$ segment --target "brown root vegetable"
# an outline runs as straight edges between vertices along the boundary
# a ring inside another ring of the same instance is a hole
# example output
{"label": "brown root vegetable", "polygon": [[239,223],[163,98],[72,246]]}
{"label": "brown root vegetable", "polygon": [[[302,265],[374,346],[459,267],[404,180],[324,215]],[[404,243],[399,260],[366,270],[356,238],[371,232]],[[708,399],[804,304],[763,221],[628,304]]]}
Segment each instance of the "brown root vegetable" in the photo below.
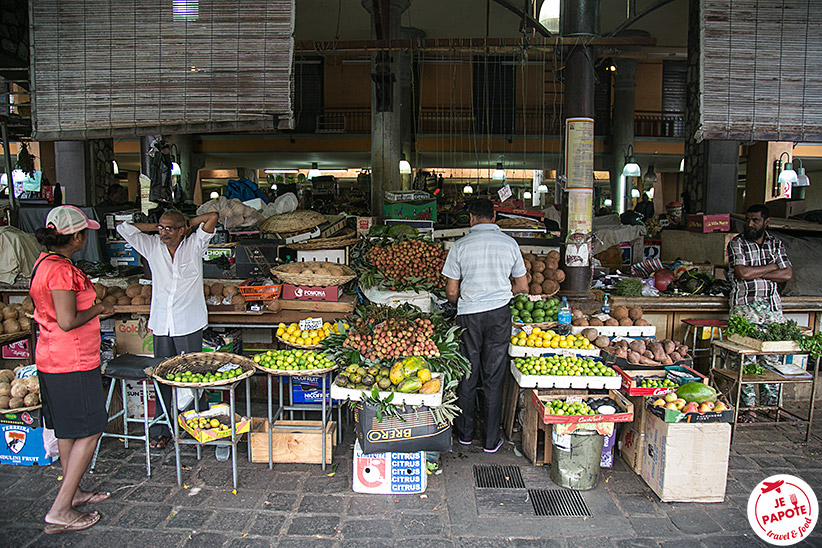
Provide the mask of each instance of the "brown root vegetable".
{"label": "brown root vegetable", "polygon": [[9,400],[8,407],[10,409],[18,409],[23,407],[23,397],[14,397]]}
{"label": "brown root vegetable", "polygon": [[572,321],[572,325],[574,326],[581,327],[586,327],[589,325],[588,321],[583,318],[579,318]]}
{"label": "brown root vegetable", "polygon": [[145,298],[150,298],[152,294],[152,286],[147,284],[141,286],[141,295]]}
{"label": "brown root vegetable", "polygon": [[223,294],[224,284],[219,282],[214,282],[216,283],[212,284],[210,289],[212,295],[222,296]]}
{"label": "brown root vegetable", "polygon": [[537,258],[534,254],[530,253],[527,253],[523,255],[524,260],[527,261],[532,264],[532,268],[533,268],[533,264],[536,260]]}
{"label": "brown root vegetable", "polygon": [[605,326],[619,326],[619,322],[617,319],[613,318],[610,318],[604,322],[605,324]]}
{"label": "brown root vegetable", "polygon": [[37,375],[33,375],[26,378],[24,383],[26,387],[29,392],[40,392],[39,380]]}
{"label": "brown root vegetable", "polygon": [[658,362],[662,362],[665,358],[667,355],[662,348],[663,347],[657,347],[653,352],[653,359]]}
{"label": "brown root vegetable", "polygon": [[630,342],[629,347],[634,351],[642,355],[647,349],[645,341],[641,339],[637,339]]}
{"label": "brown root vegetable", "polygon": [[24,316],[20,316],[17,321],[20,327],[21,332],[22,331],[26,331],[30,330],[31,326],[31,322],[28,318]]}
{"label": "brown root vegetable", "polygon": [[11,398],[8,396],[0,396],[0,409],[10,409],[10,407],[9,403]]}
{"label": "brown root vegetable", "polygon": [[608,338],[609,337],[602,336],[598,336],[594,342],[595,346],[599,348],[605,348],[609,346],[610,342]]}
{"label": "brown root vegetable", "polygon": [[554,260],[548,260],[546,263],[546,268],[553,270],[557,270],[559,268],[559,264],[558,261]]}
{"label": "brown root vegetable", "polygon": [[559,290],[559,284],[552,280],[545,280],[542,285],[542,289],[544,293],[549,295],[554,294]]}
{"label": "brown root vegetable", "polygon": [[643,317],[643,312],[642,308],[638,307],[631,307],[628,311],[628,317],[635,321]]}
{"label": "brown root vegetable", "polygon": [[3,309],[2,314],[4,320],[15,320],[18,316],[18,312],[16,308],[8,306]]}
{"label": "brown root vegetable", "polygon": [[629,352],[626,348],[621,347],[617,347],[614,353],[617,357],[621,357],[627,359]]}
{"label": "brown root vegetable", "polygon": [[629,347],[629,342],[623,338],[616,343],[617,346],[628,349]]}
{"label": "brown root vegetable", "polygon": [[129,297],[125,295],[122,296],[117,299],[116,305],[120,306],[125,305],[130,305],[132,299]]}
{"label": "brown root vegetable", "polygon": [[683,344],[679,344],[678,346],[677,344],[676,352],[677,352],[684,357],[683,358],[687,356],[689,348],[687,345]]}
{"label": "brown root vegetable", "polygon": [[596,327],[603,326],[603,321],[596,317],[591,317],[589,320],[589,325],[592,326]]}
{"label": "brown root vegetable", "polygon": [[669,339],[665,339],[661,343],[663,347],[665,354],[668,355],[675,351],[676,349],[676,345],[673,341]]}
{"label": "brown root vegetable", "polygon": [[674,363],[683,359],[683,356],[678,353],[679,352],[673,351],[669,356]]}
{"label": "brown root vegetable", "polygon": [[584,318],[584,314],[581,310],[577,309],[573,309],[572,312],[572,319],[579,319]]}
{"label": "brown root vegetable", "polygon": [[142,291],[142,287],[138,284],[132,284],[127,287],[125,293],[127,297],[132,298],[136,297],[140,295]]}
{"label": "brown root vegetable", "polygon": [[622,326],[633,326],[633,321],[629,318],[623,318],[619,320],[619,325]]}
{"label": "brown root vegetable", "polygon": [[672,365],[674,362],[671,356],[669,355],[667,355],[662,359],[661,364],[664,365]]}
{"label": "brown root vegetable", "polygon": [[627,356],[628,363],[629,362],[634,364],[638,364],[643,357],[638,353],[634,351],[628,351]]}
{"label": "brown root vegetable", "polygon": [[236,286],[232,285],[225,285],[223,289],[222,295],[225,297],[232,297],[238,293],[238,290]]}
{"label": "brown root vegetable", "polygon": [[13,398],[23,398],[29,392],[25,384],[25,383],[14,384],[14,385],[10,386],[10,390],[9,395]]}
{"label": "brown root vegetable", "polygon": [[544,281],[545,281],[545,277],[542,273],[538,272],[534,272],[536,273],[533,273],[531,279],[531,283],[538,284],[541,286]]}
{"label": "brown root vegetable", "polygon": [[655,366],[660,364],[656,361],[652,359],[642,356],[640,359],[639,363],[642,365],[646,365]]}
{"label": "brown root vegetable", "polygon": [[145,298],[141,296],[136,296],[131,299],[130,305],[139,306],[147,304],[146,303]]}
{"label": "brown root vegetable", "polygon": [[23,407],[30,407],[38,405],[40,402],[40,396],[36,393],[28,393],[23,399]]}
{"label": "brown root vegetable", "polygon": [[33,313],[34,308],[33,301],[31,297],[27,295],[24,300],[21,306],[22,306],[22,310],[26,313],[30,314]]}
{"label": "brown root vegetable", "polygon": [[561,283],[565,280],[566,276],[564,271],[560,269],[556,269],[555,271],[554,269],[554,278],[553,278],[556,282]]}
{"label": "brown root vegetable", "polygon": [[532,263],[532,274],[535,273],[542,273],[546,268],[546,263],[541,260],[538,260]]}
{"label": "brown root vegetable", "polygon": [[592,328],[586,328],[581,333],[588,341],[593,343],[598,337],[598,332],[596,329]]}
{"label": "brown root vegetable", "polygon": [[0,369],[0,379],[4,380],[2,381],[10,383],[15,377],[14,372],[10,370],[6,369]]}
{"label": "brown root vegetable", "polygon": [[529,293],[535,295],[541,294],[542,290],[542,286],[540,284],[532,283],[529,287]]}
{"label": "brown root vegetable", "polygon": [[620,320],[628,317],[628,309],[624,306],[619,305],[613,308],[611,312],[611,316],[616,319]]}
{"label": "brown root vegetable", "polygon": [[650,350],[646,350],[646,351],[642,353],[643,356],[650,359],[653,359],[653,354]]}
{"label": "brown root vegetable", "polygon": [[11,388],[9,383],[5,382],[1,382],[3,383],[0,383],[0,396],[10,396],[10,392]]}
{"label": "brown root vegetable", "polygon": [[642,318],[634,320],[634,325],[637,326],[650,326],[651,324],[646,320]]}
{"label": "brown root vegetable", "polygon": [[20,326],[19,322],[15,319],[7,319],[3,321],[3,327],[4,333],[8,334],[20,332]]}

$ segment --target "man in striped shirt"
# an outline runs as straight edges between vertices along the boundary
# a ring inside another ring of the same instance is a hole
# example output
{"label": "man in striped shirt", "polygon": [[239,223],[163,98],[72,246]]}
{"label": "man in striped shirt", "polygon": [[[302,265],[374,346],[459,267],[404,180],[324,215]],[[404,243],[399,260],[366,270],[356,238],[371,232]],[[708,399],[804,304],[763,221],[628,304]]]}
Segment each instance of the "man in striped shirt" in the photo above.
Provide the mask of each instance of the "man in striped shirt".
{"label": "man in striped shirt", "polygon": [[471,370],[462,380],[457,388],[458,404],[462,412],[454,424],[459,443],[470,446],[475,434],[474,416],[477,382],[482,380],[485,407],[484,448],[486,452],[495,453],[503,443],[499,430],[501,415],[503,384],[508,345],[511,332],[511,318],[509,305],[514,293],[525,293],[528,289],[524,262],[517,243],[496,225],[493,205],[488,199],[477,199],[468,206],[471,229],[468,234],[456,242],[450,250],[442,271],[446,279],[446,294],[449,301],[457,305],[456,323],[464,328],[460,350],[471,362]]}

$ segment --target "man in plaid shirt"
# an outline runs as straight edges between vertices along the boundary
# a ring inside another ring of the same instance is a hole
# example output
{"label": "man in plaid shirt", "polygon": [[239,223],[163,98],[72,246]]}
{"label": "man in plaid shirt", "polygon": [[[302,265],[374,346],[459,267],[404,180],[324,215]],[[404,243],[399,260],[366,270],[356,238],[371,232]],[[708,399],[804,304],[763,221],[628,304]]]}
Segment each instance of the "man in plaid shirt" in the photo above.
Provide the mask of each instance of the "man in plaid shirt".
{"label": "man in plaid shirt", "polygon": [[[729,300],[730,314],[742,316],[755,324],[765,325],[784,322],[781,300],[778,291],[777,282],[788,282],[792,277],[792,266],[782,242],[766,232],[769,221],[769,210],[765,205],[757,204],[749,207],[746,212],[745,226],[743,234],[738,235],[729,242],[727,251],[729,264],[728,275],[733,285]],[[760,385],[761,404],[766,405],[776,405],[778,394],[778,385]],[[743,385],[743,405],[750,406],[755,403],[755,394],[751,385]],[[761,357],[766,364],[779,360],[776,356],[766,355]],[[748,420],[754,419],[751,413]]]}

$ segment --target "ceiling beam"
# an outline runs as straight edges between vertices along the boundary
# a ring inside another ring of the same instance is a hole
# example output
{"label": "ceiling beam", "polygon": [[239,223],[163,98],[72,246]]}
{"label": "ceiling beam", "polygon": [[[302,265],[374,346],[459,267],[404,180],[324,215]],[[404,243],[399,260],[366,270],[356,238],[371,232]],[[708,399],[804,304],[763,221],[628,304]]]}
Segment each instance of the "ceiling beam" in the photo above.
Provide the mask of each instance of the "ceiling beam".
{"label": "ceiling beam", "polygon": [[513,3],[508,0],[492,0],[496,3],[521,18],[526,20],[530,24],[531,24],[538,33],[544,37],[549,38],[553,36],[549,30],[537,20],[528,13],[515,6]]}
{"label": "ceiling beam", "polygon": [[672,2],[674,0],[658,0],[656,3],[650,6],[638,14],[635,15],[627,20],[605,35],[607,37],[611,37],[628,28],[641,19],[652,12]]}

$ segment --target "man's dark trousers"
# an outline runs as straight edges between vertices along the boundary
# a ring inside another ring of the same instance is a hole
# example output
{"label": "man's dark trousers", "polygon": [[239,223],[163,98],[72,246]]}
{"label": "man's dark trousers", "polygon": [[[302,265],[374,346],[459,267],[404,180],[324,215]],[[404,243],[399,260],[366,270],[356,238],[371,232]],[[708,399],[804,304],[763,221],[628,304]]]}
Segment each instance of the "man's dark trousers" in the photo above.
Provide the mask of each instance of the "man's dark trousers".
{"label": "man's dark trousers", "polygon": [[499,429],[501,418],[503,387],[508,346],[511,334],[511,317],[509,305],[494,310],[472,314],[460,315],[456,316],[456,324],[465,329],[459,351],[467,357],[471,365],[471,371],[462,379],[457,388],[458,404],[462,412],[455,420],[454,424],[458,438],[464,441],[472,441],[475,430],[474,418],[477,382],[482,379],[485,407],[485,426],[483,440],[485,448],[494,449],[500,437]]}

